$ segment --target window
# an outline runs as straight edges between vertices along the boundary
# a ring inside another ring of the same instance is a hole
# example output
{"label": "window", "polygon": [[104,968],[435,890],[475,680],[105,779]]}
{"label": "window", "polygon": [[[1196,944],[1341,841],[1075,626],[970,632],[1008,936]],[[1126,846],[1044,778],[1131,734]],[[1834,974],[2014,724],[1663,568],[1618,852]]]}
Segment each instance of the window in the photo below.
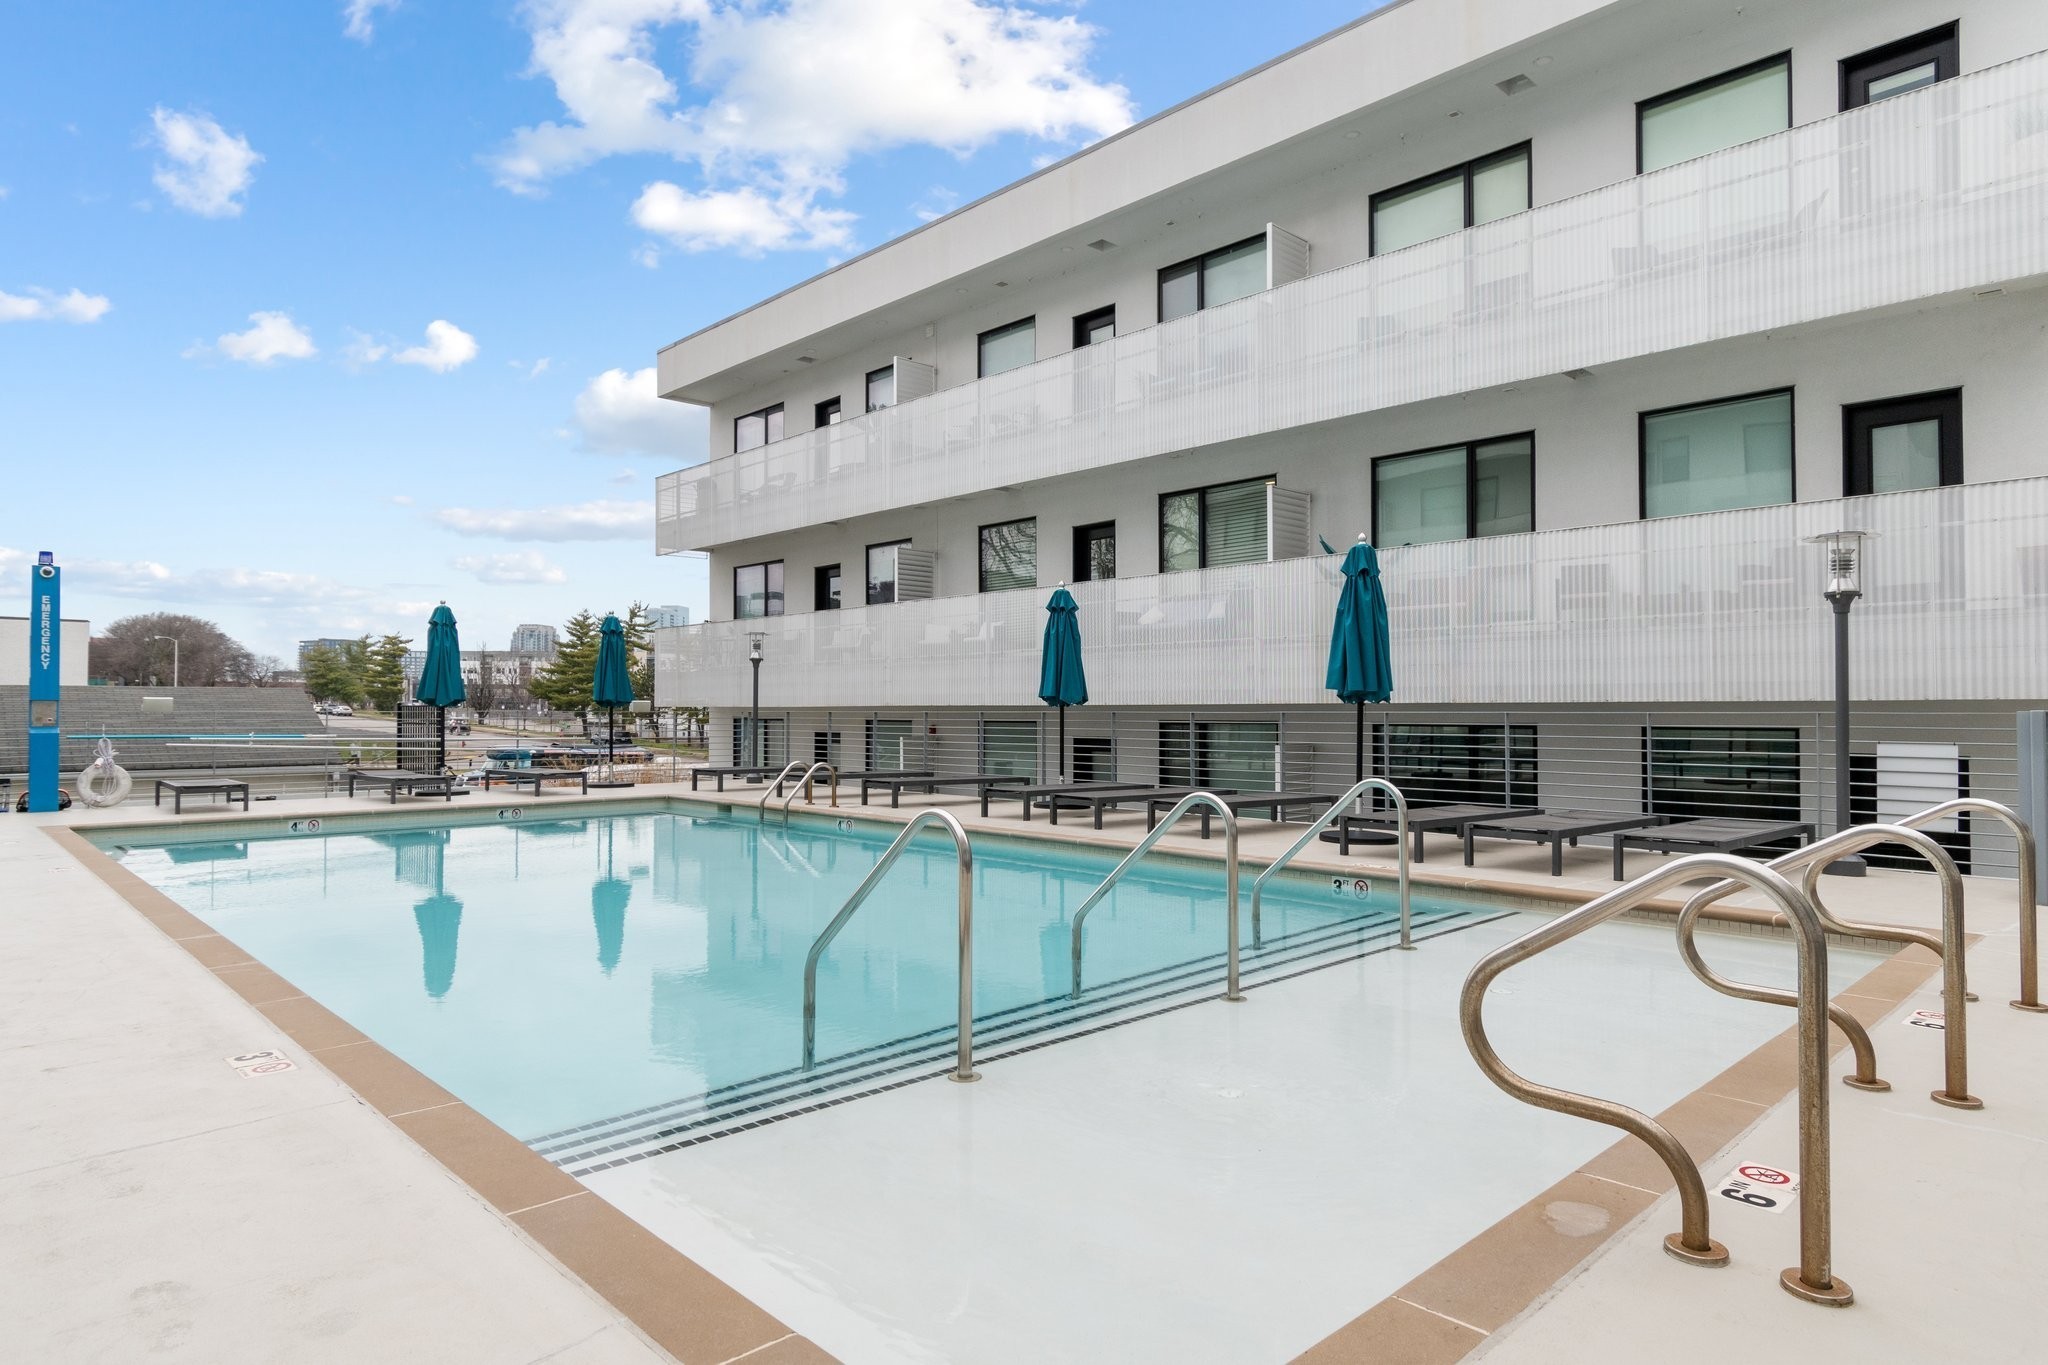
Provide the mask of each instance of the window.
{"label": "window", "polygon": [[1201,787],[1230,792],[1259,792],[1275,790],[1278,725],[1272,722],[1194,722],[1191,731],[1189,722],[1160,722],[1159,727],[1159,780],[1161,787]]}
{"label": "window", "polygon": [[738,715],[732,719],[733,752],[735,763],[776,768],[787,764],[787,732],[783,720],[762,717],[757,745],[751,729],[751,715]]}
{"label": "window", "polygon": [[1800,763],[1798,730],[1790,728],[1648,727],[1645,731],[1645,810],[1652,814],[1684,818],[1733,818],[1799,820],[1800,816]]}
{"label": "window", "polygon": [[1116,539],[1114,522],[1105,522],[1074,528],[1073,582],[1082,582],[1112,579],[1116,576]]}
{"label": "window", "polygon": [[909,539],[868,546],[866,552],[866,602],[870,605],[890,603],[896,600],[896,551],[911,544]]}
{"label": "window", "polygon": [[1536,727],[1527,725],[1389,725],[1381,728],[1380,741],[1385,747],[1382,768],[1413,804],[1535,805],[1537,793]]}
{"label": "window", "polygon": [[734,419],[734,448],[736,452],[744,452],[781,439],[783,434],[784,408],[782,404],[778,404]]}
{"label": "window", "polygon": [[1036,519],[1028,518],[1004,523],[982,526],[979,532],[979,591],[986,592],[1037,586]]}
{"label": "window", "polygon": [[893,405],[895,398],[895,375],[893,364],[870,372],[866,376],[866,412],[872,412]]}
{"label": "window", "polygon": [[1530,205],[1530,145],[1523,144],[1371,196],[1371,254],[1378,255],[1527,210]]}
{"label": "window", "polygon": [[1038,770],[1038,723],[1030,720],[985,720],[982,725],[981,746],[981,771],[993,776],[1012,776],[1036,778]]}
{"label": "window", "polygon": [[1638,172],[1652,171],[1789,128],[1791,121],[1791,54],[1783,53],[1638,103]]}
{"label": "window", "polygon": [[1162,495],[1160,502],[1160,564],[1163,571],[1265,561],[1267,557],[1267,489],[1271,477]]}
{"label": "window", "polygon": [[842,400],[838,395],[817,403],[814,408],[814,426],[820,428],[839,423],[842,417]]}
{"label": "window", "polygon": [[1845,494],[1849,496],[1952,485],[1962,483],[1961,390],[1937,392],[1844,407]]}
{"label": "window", "polygon": [[865,748],[865,766],[870,771],[906,771],[915,767],[912,728],[910,720],[877,718],[866,721]]}
{"label": "window", "polygon": [[980,334],[978,339],[979,377],[988,378],[1032,363],[1036,360],[1035,318],[1027,318]]}
{"label": "window", "polygon": [[830,763],[836,771],[844,768],[841,731],[813,731],[812,762]]}
{"label": "window", "polygon": [[1163,322],[1248,296],[1265,288],[1266,260],[1266,238],[1261,235],[1160,270],[1158,278],[1159,319]]}
{"label": "window", "polygon": [[1523,434],[1459,446],[1379,458],[1373,462],[1373,540],[1376,545],[1395,546],[1532,531],[1533,527],[1533,435]]}
{"label": "window", "polygon": [[783,560],[762,563],[736,567],[734,571],[734,599],[733,615],[736,620],[784,615]]}
{"label": "window", "polygon": [[814,611],[839,610],[842,605],[842,580],[840,564],[817,566],[814,572]]}
{"label": "window", "polygon": [[1958,27],[1953,23],[1847,58],[1840,63],[1840,106],[1844,111],[1954,77],[1959,71]]}
{"label": "window", "polygon": [[1114,753],[1112,740],[1102,737],[1077,737],[1071,739],[1072,755],[1072,778],[1075,782],[1114,781]]}
{"label": "window", "polygon": [[1073,328],[1074,337],[1073,344],[1078,349],[1110,340],[1116,335],[1114,306],[1109,306],[1075,317]]}
{"label": "window", "polygon": [[1786,390],[1639,415],[1643,517],[1650,518],[1787,503],[1794,500],[1792,391]]}

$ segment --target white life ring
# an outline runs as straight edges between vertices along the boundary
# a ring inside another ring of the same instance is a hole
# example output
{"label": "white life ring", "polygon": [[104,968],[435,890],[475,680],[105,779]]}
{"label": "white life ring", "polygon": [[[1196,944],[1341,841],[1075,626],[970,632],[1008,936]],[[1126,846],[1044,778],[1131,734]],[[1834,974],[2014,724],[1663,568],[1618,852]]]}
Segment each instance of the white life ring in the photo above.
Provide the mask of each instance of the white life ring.
{"label": "white life ring", "polygon": [[100,808],[119,804],[129,796],[133,785],[133,778],[124,768],[110,762],[96,762],[80,772],[76,785],[77,797],[86,807]]}

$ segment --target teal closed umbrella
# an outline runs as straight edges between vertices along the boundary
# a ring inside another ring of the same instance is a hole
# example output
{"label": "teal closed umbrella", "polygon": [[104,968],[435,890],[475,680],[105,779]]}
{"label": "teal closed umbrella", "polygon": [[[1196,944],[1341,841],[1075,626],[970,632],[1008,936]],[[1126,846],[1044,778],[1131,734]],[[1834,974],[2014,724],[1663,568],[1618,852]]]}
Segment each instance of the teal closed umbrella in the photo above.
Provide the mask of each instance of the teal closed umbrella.
{"label": "teal closed umbrella", "polygon": [[446,767],[445,708],[463,703],[467,696],[461,673],[461,653],[456,618],[443,602],[430,615],[425,663],[415,693],[416,702],[437,708],[438,767]]}
{"label": "teal closed umbrella", "polygon": [[601,624],[599,648],[593,677],[592,698],[595,705],[607,708],[607,768],[611,767],[614,760],[615,711],[620,707],[630,706],[634,698],[628,664],[624,627],[615,614],[608,613]]}
{"label": "teal closed umbrella", "polygon": [[1062,585],[1054,592],[1047,605],[1048,618],[1044,635],[1039,696],[1042,701],[1059,709],[1059,778],[1064,782],[1066,774],[1065,710],[1071,706],[1086,705],[1088,696],[1083,666],[1077,602]]}
{"label": "teal closed umbrella", "polygon": [[1393,690],[1388,614],[1375,549],[1361,536],[1345,557],[1342,569],[1345,579],[1334,620],[1325,686],[1356,708],[1355,751],[1355,781],[1364,780],[1364,704],[1388,702]]}

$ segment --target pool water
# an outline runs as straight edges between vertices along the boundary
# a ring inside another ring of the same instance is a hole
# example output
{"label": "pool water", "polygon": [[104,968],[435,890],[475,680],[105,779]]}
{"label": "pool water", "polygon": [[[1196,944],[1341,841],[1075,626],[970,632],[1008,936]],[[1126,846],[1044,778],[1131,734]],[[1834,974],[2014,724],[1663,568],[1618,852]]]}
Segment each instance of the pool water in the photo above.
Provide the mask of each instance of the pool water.
{"label": "pool water", "polygon": [[[786,1070],[800,1061],[803,962],[812,942],[880,857],[894,826],[795,824],[663,812],[110,849],[125,865],[339,1015],[512,1133],[528,1138]],[[949,1036],[956,1007],[955,852],[936,831],[920,837],[823,956],[818,975],[818,1052],[820,1061],[915,1035]],[[981,837],[975,841],[975,1005],[978,1020],[1067,995],[1072,913],[1117,863],[1112,853],[1046,842]],[[1085,968],[1090,989],[1178,964],[1220,983],[1225,929],[1219,867],[1164,858],[1140,865],[1087,919]],[[1265,895],[1265,940],[1285,944],[1343,924],[1389,924],[1394,908],[1391,883],[1362,896],[1327,881],[1281,876]],[[1416,896],[1416,917],[1467,914],[1473,906]]]}

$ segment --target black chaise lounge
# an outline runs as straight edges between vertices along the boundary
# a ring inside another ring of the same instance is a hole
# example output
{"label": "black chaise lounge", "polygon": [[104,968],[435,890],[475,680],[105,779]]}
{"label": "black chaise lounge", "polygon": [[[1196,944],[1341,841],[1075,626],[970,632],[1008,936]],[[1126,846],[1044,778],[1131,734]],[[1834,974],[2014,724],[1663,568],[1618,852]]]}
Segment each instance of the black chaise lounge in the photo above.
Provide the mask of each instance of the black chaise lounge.
{"label": "black chaise lounge", "polygon": [[919,772],[903,773],[877,773],[849,774],[849,778],[858,777],[860,790],[860,804],[866,805],[871,790],[888,790],[891,808],[899,807],[901,793],[907,788],[921,790],[928,795],[943,790],[964,790],[979,797],[982,816],[988,816],[991,794],[1003,794],[1001,789],[1028,783],[1031,779],[1021,775],[971,774],[945,775]]}
{"label": "black chaise lounge", "polygon": [[182,814],[182,801],[186,796],[202,794],[223,796],[229,809],[238,797],[245,812],[249,809],[249,784],[245,781],[221,778],[175,779],[164,778],[156,780],[153,804],[160,806],[162,796],[167,790],[174,796],[174,814]]}
{"label": "black chaise lounge", "polygon": [[774,776],[783,770],[783,764],[770,767],[744,766],[720,767],[697,767],[690,770],[692,791],[698,791],[700,778],[708,776],[716,779],[718,793],[723,793],[726,778],[759,780]]}
{"label": "black chaise lounge", "polygon": [[[1466,825],[1476,822],[1511,818],[1542,813],[1541,807],[1513,807],[1470,804],[1449,804],[1410,809],[1408,819],[1413,861],[1425,861],[1424,833],[1439,832],[1461,835]],[[1395,811],[1387,810],[1365,815],[1345,815],[1333,824],[1340,855],[1347,855],[1358,831],[1368,831],[1379,835],[1398,829],[1398,819]]]}
{"label": "black chaise lounge", "polygon": [[[1294,792],[1269,791],[1256,793],[1213,792],[1234,815],[1249,810],[1266,810],[1271,821],[1282,821],[1290,809],[1307,806],[1322,810],[1342,799],[1342,793]],[[1158,818],[1181,798],[1172,796],[1152,799],[1148,804],[1148,829],[1155,826]],[[1214,808],[1206,805],[1198,808],[1201,820],[1200,838],[1208,839]]]}
{"label": "black chaise lounge", "polygon": [[1575,847],[1579,838],[1632,830],[1662,823],[1663,817],[1641,814],[1623,816],[1610,813],[1578,811],[1560,811],[1495,820],[1476,821],[1466,825],[1463,832],[1465,865],[1473,866],[1474,838],[1490,838],[1548,843],[1551,849],[1551,876],[1562,876],[1562,849],[1568,842]]}
{"label": "black chaise lounge", "polygon": [[589,795],[589,769],[515,768],[485,768],[482,774],[484,791],[488,792],[494,783],[502,783],[516,790],[522,786],[531,787],[536,798],[540,795],[542,784],[548,782],[565,781],[578,783],[582,795]]}
{"label": "black chaise lounge", "polygon": [[400,769],[384,770],[368,770],[350,769],[347,774],[347,793],[352,798],[358,783],[386,790],[390,803],[395,805],[397,795],[402,792],[408,795],[441,795],[450,802],[460,785],[455,779],[446,775]]}
{"label": "black chaise lounge", "polygon": [[1065,792],[1060,799],[1071,809],[1089,809],[1092,813],[1094,828],[1101,830],[1104,810],[1123,805],[1144,805],[1150,813],[1154,802],[1163,801],[1170,804],[1196,792],[1213,789],[1190,787],[1151,787],[1091,792]]}
{"label": "black chaise lounge", "polygon": [[1126,799],[1133,799],[1156,788],[1151,784],[1120,783],[1103,781],[1002,788],[994,794],[1005,799],[1017,797],[1022,799],[1022,818],[1028,822],[1031,818],[1033,804],[1042,799],[1046,801],[1051,823],[1057,824],[1060,809],[1087,809],[1095,798],[1114,793],[1123,794]]}
{"label": "black chaise lounge", "polygon": [[1719,818],[1703,818],[1677,821],[1641,830],[1617,833],[1613,840],[1613,879],[1620,882],[1624,877],[1624,853],[1630,848],[1663,853],[1739,852],[1796,837],[1802,844],[1814,841],[1818,834],[1813,823]]}

